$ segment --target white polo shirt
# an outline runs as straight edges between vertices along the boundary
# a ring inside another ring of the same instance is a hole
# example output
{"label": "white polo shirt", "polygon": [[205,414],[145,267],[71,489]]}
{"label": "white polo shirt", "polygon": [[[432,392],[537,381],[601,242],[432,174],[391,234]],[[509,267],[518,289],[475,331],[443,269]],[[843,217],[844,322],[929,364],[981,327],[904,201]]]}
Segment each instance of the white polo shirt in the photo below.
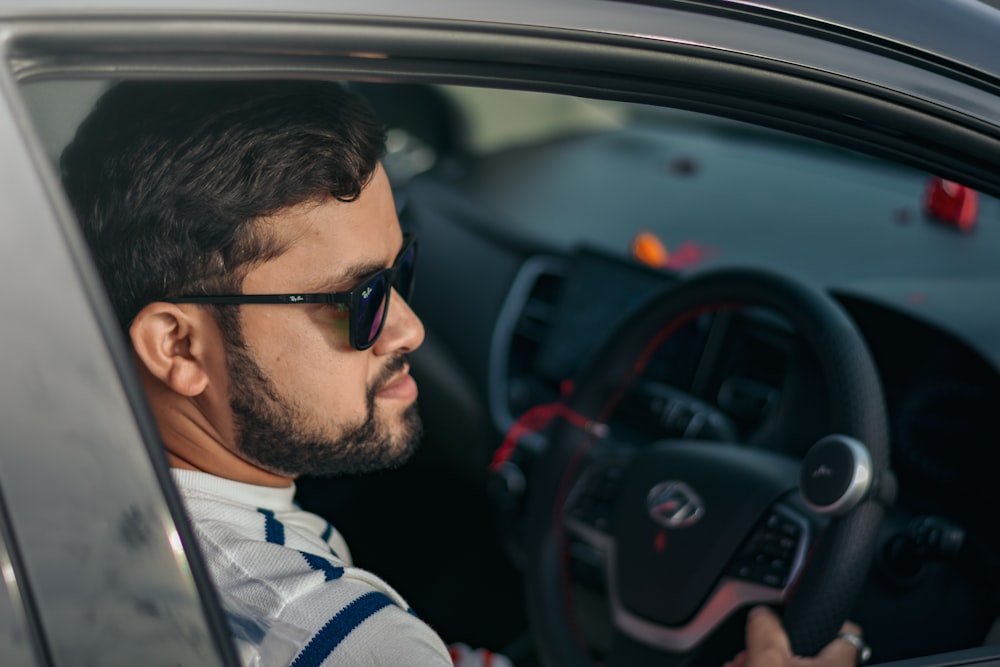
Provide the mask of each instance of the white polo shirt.
{"label": "white polo shirt", "polygon": [[274,488],[245,484],[201,472],[173,469],[173,476],[183,498],[207,564],[217,586],[241,658],[247,667],[287,665],[294,667],[311,667],[339,664],[382,666],[453,666],[448,650],[437,634],[414,614],[402,597],[380,578],[352,565],[350,553],[341,535],[325,519],[302,510],[294,502],[295,487]]}

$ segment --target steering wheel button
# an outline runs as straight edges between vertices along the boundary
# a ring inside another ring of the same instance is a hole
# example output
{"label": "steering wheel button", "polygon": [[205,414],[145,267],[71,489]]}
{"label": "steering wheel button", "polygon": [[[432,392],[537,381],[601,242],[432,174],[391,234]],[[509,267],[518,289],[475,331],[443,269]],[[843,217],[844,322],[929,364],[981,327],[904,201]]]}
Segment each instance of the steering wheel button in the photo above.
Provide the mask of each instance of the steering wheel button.
{"label": "steering wheel button", "polygon": [[768,586],[775,588],[783,588],[785,577],[779,574],[768,572],[761,577],[760,582]]}
{"label": "steering wheel button", "polygon": [[789,558],[793,554],[792,550],[783,547],[776,543],[765,543],[760,550],[769,557],[784,558]]}
{"label": "steering wheel button", "polygon": [[777,530],[784,534],[793,537],[798,537],[801,531],[800,527],[796,522],[785,520],[781,520]]}
{"label": "steering wheel button", "polygon": [[847,436],[834,434],[822,438],[810,448],[803,460],[800,475],[800,493],[808,508],[818,513],[836,516],[847,512],[861,502],[871,487],[873,478],[871,457],[864,443]]}

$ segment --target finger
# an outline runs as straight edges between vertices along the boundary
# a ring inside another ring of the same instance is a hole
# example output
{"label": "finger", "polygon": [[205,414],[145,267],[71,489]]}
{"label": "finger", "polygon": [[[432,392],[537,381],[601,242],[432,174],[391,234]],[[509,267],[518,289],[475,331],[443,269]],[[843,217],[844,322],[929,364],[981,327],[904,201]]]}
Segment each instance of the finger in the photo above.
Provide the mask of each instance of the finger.
{"label": "finger", "polygon": [[[843,639],[835,638],[816,656],[816,663],[821,667],[852,667],[857,664],[858,656],[858,649],[851,643]],[[845,624],[841,632],[853,632],[860,635],[860,628],[854,624]]]}
{"label": "finger", "polygon": [[863,634],[861,627],[855,623],[850,621],[845,621],[840,630],[841,634],[847,632],[856,634],[860,636]]}
{"label": "finger", "polygon": [[788,638],[776,614],[765,606],[759,606],[752,609],[748,615],[746,627],[746,653],[753,655],[774,652],[785,658],[791,657],[792,653]]}
{"label": "finger", "polygon": [[734,658],[729,661],[725,663],[723,667],[744,667],[746,662],[746,652],[741,650]]}
{"label": "finger", "polygon": [[814,667],[854,667],[857,663],[858,657],[858,653],[854,645],[846,641],[839,639],[835,639],[822,650],[813,661]]}

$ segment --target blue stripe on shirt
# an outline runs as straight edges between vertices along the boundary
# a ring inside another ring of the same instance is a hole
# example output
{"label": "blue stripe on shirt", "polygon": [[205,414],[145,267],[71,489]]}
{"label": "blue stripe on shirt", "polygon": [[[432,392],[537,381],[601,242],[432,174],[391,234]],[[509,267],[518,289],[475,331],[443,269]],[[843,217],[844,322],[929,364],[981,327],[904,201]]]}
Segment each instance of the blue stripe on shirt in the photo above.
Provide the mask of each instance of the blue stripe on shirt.
{"label": "blue stripe on shirt", "polygon": [[226,611],[226,616],[229,623],[230,631],[234,639],[244,641],[253,644],[261,644],[267,632],[267,627],[263,622],[256,619],[240,615],[230,611]]}
{"label": "blue stripe on shirt", "polygon": [[334,530],[332,525],[327,521],[326,527],[321,535],[321,537],[328,547],[332,555],[341,560],[342,560],[337,552],[329,545],[329,541],[332,536]]}
{"label": "blue stripe on shirt", "polygon": [[330,581],[338,578],[342,576],[344,572],[344,568],[336,566],[331,563],[325,558],[304,552],[299,552],[312,569],[323,572],[326,581]]}
{"label": "blue stripe on shirt", "polygon": [[284,545],[285,541],[285,533],[284,526],[276,519],[273,511],[261,508],[256,510],[265,517],[264,529],[266,541],[275,544]]}
{"label": "blue stripe on shirt", "polygon": [[393,601],[385,594],[373,591],[360,596],[344,608],[320,629],[298,655],[290,667],[318,667],[354,629],[382,608],[392,605]]}

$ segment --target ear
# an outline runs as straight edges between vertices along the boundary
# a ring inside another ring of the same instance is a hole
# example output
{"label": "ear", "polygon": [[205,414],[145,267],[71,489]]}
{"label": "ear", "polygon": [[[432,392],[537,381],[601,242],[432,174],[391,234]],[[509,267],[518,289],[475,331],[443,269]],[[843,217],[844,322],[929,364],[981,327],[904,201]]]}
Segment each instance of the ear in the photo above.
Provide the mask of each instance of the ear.
{"label": "ear", "polygon": [[210,383],[211,377],[206,362],[207,356],[214,347],[221,344],[213,327],[214,321],[204,309],[161,302],[154,302],[142,309],[133,321],[129,331],[133,347],[137,357],[150,373],[175,392],[184,396],[193,397],[202,393]]}

